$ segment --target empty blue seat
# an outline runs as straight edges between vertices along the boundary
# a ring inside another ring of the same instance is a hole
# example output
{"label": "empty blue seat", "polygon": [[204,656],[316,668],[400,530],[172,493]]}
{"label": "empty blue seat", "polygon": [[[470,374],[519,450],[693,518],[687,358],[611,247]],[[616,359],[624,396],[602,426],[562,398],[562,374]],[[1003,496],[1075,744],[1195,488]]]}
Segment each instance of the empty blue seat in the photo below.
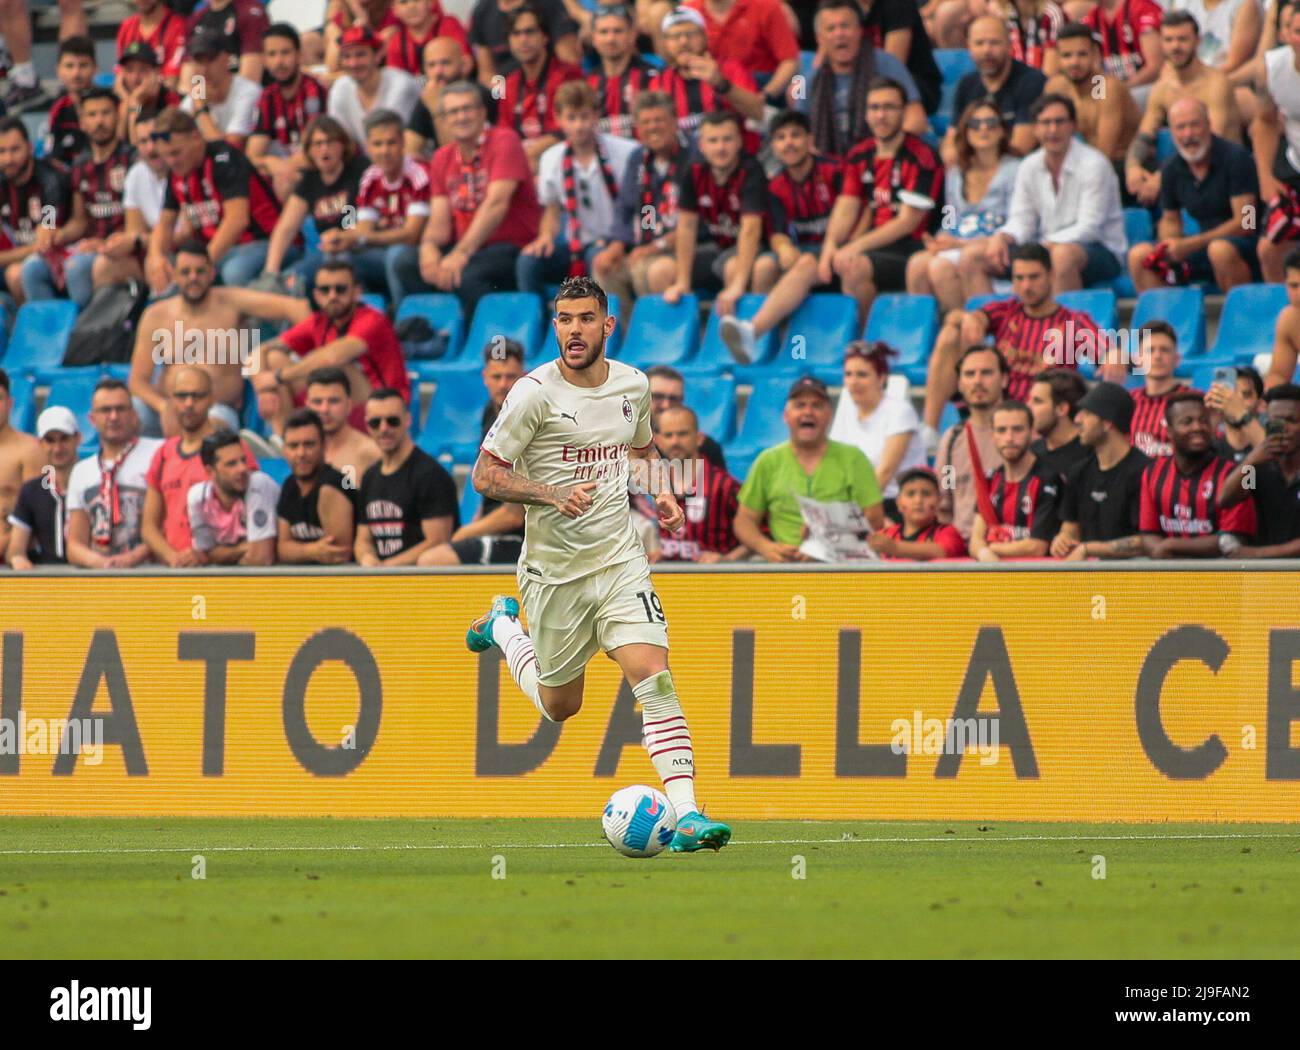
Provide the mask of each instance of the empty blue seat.
{"label": "empty blue seat", "polygon": [[443,357],[433,361],[408,361],[408,369],[423,381],[436,381],[435,375],[439,366],[459,361],[464,346],[465,324],[462,306],[457,296],[444,293],[420,293],[406,296],[398,307],[394,323],[399,325],[408,318],[416,316],[423,317],[435,332],[444,332],[447,336],[447,348]]}
{"label": "empty blue seat", "polygon": [[474,462],[480,441],[482,412],[489,398],[481,376],[476,372],[465,372],[447,373],[440,376],[422,429],[417,439],[418,445],[431,455],[449,454],[455,463]]}
{"label": "empty blue seat", "polygon": [[[1235,367],[1224,363],[1214,363],[1202,364],[1198,363],[1195,368],[1191,370],[1188,378],[1192,387],[1203,392],[1208,390],[1213,381],[1215,371],[1220,368],[1227,367]],[[1233,386],[1235,390],[1235,375]],[[1181,366],[1179,372],[1183,372]],[[1199,362],[1202,359],[1195,359]]]}
{"label": "empty blue seat", "polygon": [[[1116,293],[1110,288],[1095,288],[1062,292],[1055,297],[1061,305],[1087,314],[1102,332],[1104,337],[1109,338],[1118,332],[1118,314]],[[1093,378],[1096,373],[1095,361],[1090,357],[1079,361],[1079,370],[1088,378]],[[1076,350],[1083,351],[1084,347],[1076,345]]]}
{"label": "empty blue seat", "polygon": [[11,401],[9,423],[17,430],[28,433],[34,433],[36,416],[35,405],[35,383],[31,378],[19,375],[9,377],[9,390]]}
{"label": "empty blue seat", "polygon": [[642,369],[656,365],[674,366],[687,363],[694,357],[699,339],[699,300],[695,294],[686,294],[676,304],[669,304],[660,296],[645,296],[638,299],[634,306],[627,335],[619,354],[620,360]]}
{"label": "empty blue seat", "polygon": [[278,485],[283,486],[291,472],[291,468],[286,459],[278,457],[272,458],[263,458],[259,460],[259,466],[261,470],[272,478]]}
{"label": "empty blue seat", "polygon": [[1205,354],[1204,295],[1200,287],[1188,288],[1163,288],[1144,291],[1138,298],[1132,320],[1133,330],[1139,330],[1147,323],[1154,320],[1166,320],[1177,332],[1179,353],[1185,358]]}
{"label": "empty blue seat", "polygon": [[733,477],[743,483],[748,475],[754,461],[762,450],[755,448],[742,448],[738,446],[730,446],[723,449],[727,472]]}
{"label": "empty blue seat", "polygon": [[941,98],[937,111],[931,118],[931,125],[939,135],[943,135],[949,126],[959,115],[954,112],[956,88],[961,78],[976,69],[973,58],[966,49],[934,49],[933,54],[942,77]]}
{"label": "empty blue seat", "polygon": [[[683,372],[716,375],[724,371],[735,371],[738,364],[727,348],[720,335],[721,319],[715,311],[710,311],[699,353],[683,368]],[[756,338],[755,363],[769,361],[774,355],[777,344],[777,332],[772,330]],[[765,297],[757,294],[745,294],[737,303],[736,316],[743,320],[750,320],[763,304]]]}
{"label": "empty blue seat", "polygon": [[1226,296],[1220,317],[1216,340],[1209,356],[1224,363],[1251,364],[1258,353],[1272,353],[1274,342],[1274,329],[1278,316],[1288,304],[1285,286],[1278,284],[1248,284],[1232,288]]}
{"label": "empty blue seat", "polygon": [[979,309],[987,303],[1008,298],[1011,296],[992,293],[994,294],[980,295],[973,296],[966,300],[964,307],[966,311],[971,312]]}
{"label": "empty blue seat", "polygon": [[[751,462],[762,450],[789,440],[789,431],[783,416],[789,387],[783,383],[768,383],[755,386],[749,398],[739,431],[734,440],[725,450],[729,465],[733,463]],[[743,476],[733,469],[733,474],[738,477]]]}
{"label": "empty blue seat", "polygon": [[859,337],[856,301],[850,296],[831,293],[809,295],[791,317],[787,325],[780,352],[769,361],[736,367],[737,378],[758,385],[773,381],[787,386],[794,376],[810,371],[828,382],[839,382],[842,375],[843,353],[847,343]]}
{"label": "empty blue seat", "polygon": [[623,322],[621,301],[619,295],[607,293],[607,314],[616,318],[618,322],[606,345],[606,357],[618,357],[627,335],[626,327]]}
{"label": "empty blue seat", "polygon": [[711,376],[689,376],[686,381],[686,404],[697,413],[700,430],[707,434],[720,444],[726,445],[734,435],[736,423],[736,381],[729,376],[715,375]]}
{"label": "empty blue seat", "polygon": [[51,382],[45,404],[49,406],[59,406],[67,408],[76,416],[82,439],[81,451],[98,449],[99,438],[91,422],[90,412],[94,389],[103,374],[97,369],[67,370]]}
{"label": "empty blue seat", "polygon": [[[1153,241],[1155,236],[1151,212],[1143,207],[1124,208],[1124,220],[1126,241],[1130,248],[1137,244]],[[1127,269],[1127,260],[1124,259],[1124,272],[1111,282],[1111,287],[1119,297],[1132,298],[1137,294]]]}
{"label": "empty blue seat", "polygon": [[13,332],[1,364],[11,376],[18,373],[32,374],[53,373],[60,369],[68,340],[77,316],[77,305],[69,300],[42,300],[26,303],[19,309]]}
{"label": "empty blue seat", "polygon": [[1167,126],[1163,126],[1158,129],[1156,139],[1156,166],[1161,167],[1176,154],[1176,148],[1170,130]]}
{"label": "empty blue seat", "polygon": [[899,352],[899,356],[893,363],[894,368],[906,376],[911,383],[924,384],[926,376],[928,360],[938,333],[937,302],[932,295],[886,294],[877,296],[872,305],[865,331],[866,341],[883,341]]}
{"label": "empty blue seat", "polygon": [[386,296],[378,293],[364,293],[361,297],[362,302],[382,312],[387,312],[387,301]]}
{"label": "empty blue seat", "polygon": [[519,292],[500,292],[486,294],[480,299],[471,322],[460,361],[477,370],[481,367],[483,352],[493,338],[499,336],[514,339],[524,347],[526,361],[530,361],[541,350],[544,340],[540,299],[536,294]]}

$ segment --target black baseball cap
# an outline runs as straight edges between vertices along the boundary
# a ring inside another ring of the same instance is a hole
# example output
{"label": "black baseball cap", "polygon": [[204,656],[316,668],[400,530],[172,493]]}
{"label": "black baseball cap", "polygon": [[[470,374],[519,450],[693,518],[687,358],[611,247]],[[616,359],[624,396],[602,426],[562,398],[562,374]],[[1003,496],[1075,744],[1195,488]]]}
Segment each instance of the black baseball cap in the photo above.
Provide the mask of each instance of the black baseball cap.
{"label": "black baseball cap", "polygon": [[794,382],[789,391],[787,401],[793,400],[804,393],[811,393],[821,397],[829,403],[831,399],[828,388],[825,383],[810,373],[801,376]]}
{"label": "black baseball cap", "polygon": [[207,27],[200,26],[191,33],[187,41],[186,50],[189,57],[196,59],[205,56],[215,56],[227,50],[224,36]]}
{"label": "black baseball cap", "polygon": [[1128,433],[1134,412],[1134,402],[1128,391],[1118,384],[1104,381],[1096,384],[1077,404],[1076,410],[1086,410],[1111,423],[1124,434]]}
{"label": "black baseball cap", "polygon": [[144,41],[138,40],[124,48],[118,60],[119,64],[131,61],[142,61],[156,68],[159,64],[156,52],[153,47]]}

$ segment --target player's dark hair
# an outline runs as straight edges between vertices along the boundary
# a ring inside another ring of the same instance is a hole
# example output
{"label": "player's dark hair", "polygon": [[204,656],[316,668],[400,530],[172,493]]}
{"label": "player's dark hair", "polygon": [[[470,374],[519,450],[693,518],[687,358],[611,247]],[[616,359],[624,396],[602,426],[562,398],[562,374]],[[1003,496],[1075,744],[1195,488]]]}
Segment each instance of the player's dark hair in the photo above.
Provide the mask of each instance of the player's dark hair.
{"label": "player's dark hair", "polygon": [[363,133],[367,138],[371,132],[380,128],[394,127],[398,129],[399,134],[403,131],[405,124],[401,117],[392,110],[381,108],[371,112],[363,121]]}
{"label": "player's dark hair", "polygon": [[1042,371],[1034,376],[1034,383],[1046,383],[1050,388],[1053,407],[1063,404],[1068,404],[1068,418],[1074,419],[1078,403],[1087,392],[1087,385],[1078,372],[1073,369],[1057,367]]}
{"label": "player's dark hair", "polygon": [[970,356],[977,353],[994,353],[1001,375],[1009,375],[1009,367],[1004,354],[998,347],[987,344],[979,343],[969,345],[964,349],[958,359],[955,370],[959,376],[965,360]]}
{"label": "player's dark hair", "polygon": [[1142,330],[1142,333],[1147,333],[1146,338],[1159,334],[1165,336],[1171,340],[1176,348],[1178,344],[1177,333],[1171,324],[1164,320],[1155,320],[1147,323]]}
{"label": "player's dark hair", "polygon": [[3,389],[5,394],[9,394],[11,391],[10,379],[8,373],[2,368],[0,368],[0,389]]}
{"label": "player's dark hair", "polygon": [[286,434],[291,429],[309,426],[315,427],[323,443],[324,437],[323,424],[318,414],[310,408],[301,408],[293,412],[288,418],[283,429]]}
{"label": "player's dark hair", "polygon": [[339,257],[330,257],[318,267],[317,274],[324,272],[347,272],[352,283],[358,283],[355,266],[348,259]]}
{"label": "player's dark hair", "polygon": [[547,38],[549,42],[552,38],[550,24],[544,13],[537,7],[530,3],[525,3],[514,11],[505,15],[507,35],[512,33],[518,20],[525,15],[533,15],[541,31]]}
{"label": "player's dark hair", "polygon": [[485,363],[512,359],[523,365],[525,352],[522,344],[516,340],[504,337],[494,336],[488,342],[484,348],[483,359]]}
{"label": "player's dark hair", "polygon": [[278,22],[269,26],[263,34],[263,41],[273,37],[277,37],[289,40],[296,50],[301,50],[301,39],[296,29],[290,24],[283,22]]}
{"label": "player's dark hair", "polygon": [[590,277],[581,276],[566,278],[560,286],[555,298],[557,309],[560,301],[587,298],[594,298],[598,303],[603,314],[608,314],[608,301],[606,293],[600,285]]}
{"label": "player's dark hair", "polygon": [[221,449],[231,445],[240,445],[242,442],[239,434],[223,428],[215,431],[204,438],[200,447],[201,462],[207,467],[212,467],[215,463],[218,453]]}
{"label": "player's dark hair", "polygon": [[775,115],[768,125],[768,136],[773,138],[779,130],[789,126],[798,126],[806,133],[811,133],[811,122],[808,115],[794,110],[784,110]]}
{"label": "player's dark hair", "polygon": [[683,375],[678,370],[666,365],[656,365],[646,369],[646,374],[648,378],[664,378],[685,385],[685,380]]}
{"label": "player's dark hair", "polygon": [[659,91],[643,91],[638,94],[632,107],[633,117],[638,117],[644,110],[657,108],[667,110],[675,114],[675,102],[667,93]]}
{"label": "player's dark hair", "polygon": [[105,376],[96,383],[93,389],[92,396],[102,391],[110,391],[121,390],[125,391],[129,394],[129,388],[125,382],[112,376]]}
{"label": "player's dark hair", "polygon": [[319,368],[312,371],[307,378],[307,388],[316,385],[341,385],[350,398],[352,391],[350,380],[345,370],[333,366]]}
{"label": "player's dark hair", "polygon": [[[1300,245],[1291,249],[1285,257],[1284,262],[1284,270],[1300,270]],[[1300,0],[1297,0],[1297,3],[1292,6],[1300,7]],[[4,122],[0,122],[1,128]]]}
{"label": "player's dark hair", "polygon": [[1257,398],[1263,397],[1264,392],[1264,384],[1263,379],[1259,372],[1254,368],[1249,366],[1236,367],[1236,375],[1238,379],[1245,379],[1249,381]]}
{"label": "player's dark hair", "polygon": [[1300,402],[1300,385],[1293,383],[1283,383],[1273,387],[1263,395],[1264,401],[1270,404],[1275,401],[1289,401]]}
{"label": "player's dark hair", "polygon": [[120,100],[112,88],[103,86],[93,85],[80,92],[80,99],[82,104],[95,100],[108,100],[116,110],[119,105]]}
{"label": "player's dark hair", "polygon": [[822,11],[846,9],[851,10],[862,20],[862,12],[855,0],[821,0],[816,6],[815,13],[821,13]]}
{"label": "player's dark hair", "polygon": [[1183,390],[1168,395],[1164,410],[1164,418],[1166,423],[1172,426],[1173,418],[1173,411],[1176,405],[1188,403],[1195,403],[1204,406],[1204,396],[1200,391],[1192,390]]}
{"label": "player's dark hair", "polygon": [[58,59],[70,55],[87,58],[95,62],[95,44],[89,36],[71,36],[60,42],[58,49]]}
{"label": "player's dark hair", "polygon": [[1195,17],[1188,11],[1179,9],[1166,12],[1162,17],[1160,28],[1170,27],[1191,26],[1195,35],[1200,36],[1200,27]]}
{"label": "player's dark hair", "polygon": [[632,7],[626,4],[608,3],[602,3],[594,9],[592,19],[592,25],[598,19],[605,17],[617,17],[623,20],[630,26],[635,24],[635,17]]}
{"label": "player's dark hair", "polygon": [[997,404],[992,411],[994,415],[1000,412],[1013,411],[1023,413],[1031,432],[1033,429],[1033,417],[1031,409],[1022,401],[1015,399],[1004,399]]}
{"label": "player's dark hair", "polygon": [[859,358],[870,364],[882,379],[889,375],[889,359],[898,356],[898,351],[883,341],[868,342],[864,340],[853,340],[846,345],[844,359],[846,364],[851,358]]}
{"label": "player's dark hair", "polygon": [[0,119],[0,135],[15,132],[19,133],[24,141],[30,143],[30,138],[25,124],[21,118],[7,116]]}
{"label": "player's dark hair", "polygon": [[1030,109],[1031,120],[1036,121],[1045,110],[1051,106],[1056,105],[1063,106],[1066,110],[1071,123],[1077,123],[1077,112],[1073,100],[1063,94],[1055,93],[1049,93],[1041,96],[1033,103]]}
{"label": "player's dark hair", "polygon": [[700,127],[711,126],[719,126],[723,124],[733,124],[737,132],[743,135],[743,126],[740,114],[732,110],[716,110],[704,114],[700,122]]}
{"label": "player's dark hair", "polygon": [[174,255],[178,257],[183,254],[188,255],[197,255],[209,258],[207,245],[203,242],[195,238],[190,238],[183,241],[174,248]]}
{"label": "player's dark hair", "polygon": [[198,134],[198,129],[194,119],[191,115],[175,107],[166,107],[158,115],[154,131],[172,134],[178,134],[191,135]]}
{"label": "player's dark hair", "polygon": [[903,85],[891,77],[877,76],[870,80],[866,89],[866,96],[882,90],[892,90],[897,92],[902,103],[906,106],[907,100],[907,92]]}
{"label": "player's dark hair", "polygon": [[406,404],[406,397],[398,390],[391,387],[381,387],[371,391],[367,398],[367,402],[397,398]]}
{"label": "player's dark hair", "polygon": [[1052,270],[1051,256],[1049,250],[1042,244],[1035,242],[1029,242],[1017,245],[1010,251],[1010,260],[1012,264],[1017,261],[1022,261],[1040,264],[1048,271]]}
{"label": "player's dark hair", "polygon": [[1100,48],[1100,41],[1096,34],[1084,23],[1074,22],[1061,27],[1057,34],[1057,41],[1075,39],[1086,39]]}

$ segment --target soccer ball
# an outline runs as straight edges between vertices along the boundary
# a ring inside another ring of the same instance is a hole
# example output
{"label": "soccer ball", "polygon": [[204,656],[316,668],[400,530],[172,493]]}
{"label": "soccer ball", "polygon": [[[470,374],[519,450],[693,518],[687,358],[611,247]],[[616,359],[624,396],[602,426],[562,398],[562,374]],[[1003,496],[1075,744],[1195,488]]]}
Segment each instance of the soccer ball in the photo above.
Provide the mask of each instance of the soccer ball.
{"label": "soccer ball", "polygon": [[602,826],[605,837],[618,852],[629,858],[647,858],[656,856],[670,843],[675,833],[677,822],[675,811],[668,799],[662,792],[643,784],[620,789],[613,794],[604,809]]}

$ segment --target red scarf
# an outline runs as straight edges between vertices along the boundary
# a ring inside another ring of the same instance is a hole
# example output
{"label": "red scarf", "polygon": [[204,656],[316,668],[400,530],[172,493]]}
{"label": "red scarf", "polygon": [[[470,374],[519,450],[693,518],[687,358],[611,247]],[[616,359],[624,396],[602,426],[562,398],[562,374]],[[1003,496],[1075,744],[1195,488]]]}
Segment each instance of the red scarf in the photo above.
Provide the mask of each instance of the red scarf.
{"label": "red scarf", "polygon": [[[569,277],[586,276],[586,267],[582,248],[576,189],[576,175],[573,160],[572,146],[566,143],[563,155],[562,170],[565,208],[567,219],[567,236],[570,259]],[[595,143],[595,151],[601,173],[612,204],[617,198],[617,182],[597,136]]]}
{"label": "red scarf", "polygon": [[[653,239],[650,235],[653,230],[647,230],[643,219],[649,215],[657,215],[653,190],[653,167],[655,160],[653,152],[646,148],[643,159],[640,184],[641,194],[641,221],[635,222],[634,235],[637,246],[647,240]],[[682,153],[680,144],[678,150],[670,157],[668,171],[662,184],[665,188],[676,181],[678,160]],[[653,225],[653,229],[657,229],[662,223],[662,215]]]}
{"label": "red scarf", "polygon": [[126,459],[136,446],[138,440],[132,440],[122,451],[110,467],[105,465],[102,450],[96,455],[101,476],[98,500],[110,510],[107,530],[100,525],[95,528],[93,539],[96,546],[110,549],[112,542],[112,532],[123,520],[118,486],[116,480],[117,473]]}

